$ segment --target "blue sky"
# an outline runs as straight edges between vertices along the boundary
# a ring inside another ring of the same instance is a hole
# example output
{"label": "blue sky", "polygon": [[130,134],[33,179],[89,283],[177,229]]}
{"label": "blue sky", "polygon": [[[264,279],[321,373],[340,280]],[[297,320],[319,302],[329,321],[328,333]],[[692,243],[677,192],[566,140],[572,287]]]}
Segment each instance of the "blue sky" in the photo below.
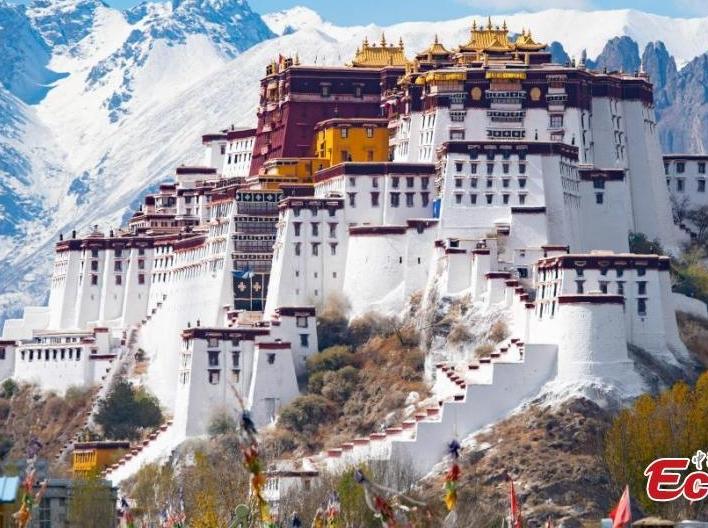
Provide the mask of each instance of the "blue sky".
{"label": "blue sky", "polygon": [[[353,2],[346,2],[339,0],[249,0],[253,9],[261,13],[284,9],[293,5],[303,5],[314,9],[325,19],[341,25],[362,24],[373,22],[384,25],[402,21],[423,20],[443,20],[475,14],[493,14],[523,11],[536,11],[552,7],[586,9],[606,9],[631,8],[674,17],[708,16],[708,0],[357,0]],[[113,0],[128,2],[132,0]]]}
{"label": "blue sky", "polygon": [[[527,11],[536,11],[552,7],[586,9],[606,9],[631,8],[674,17],[708,16],[708,0],[358,0],[354,1],[332,0],[248,0],[253,9],[260,13],[264,13],[285,9],[297,5],[303,5],[314,9],[325,19],[340,25],[366,24],[374,22],[382,26],[403,21],[426,20],[445,20],[475,14],[483,15]],[[105,0],[109,5],[122,9],[136,4],[143,0]],[[13,0],[22,3],[26,3],[30,0]]]}

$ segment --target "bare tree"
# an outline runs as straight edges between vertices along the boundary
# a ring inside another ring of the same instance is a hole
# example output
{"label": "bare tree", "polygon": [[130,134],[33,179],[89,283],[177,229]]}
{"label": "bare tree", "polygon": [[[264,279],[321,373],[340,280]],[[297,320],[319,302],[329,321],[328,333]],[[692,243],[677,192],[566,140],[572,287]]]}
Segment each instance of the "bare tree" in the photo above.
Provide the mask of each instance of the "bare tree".
{"label": "bare tree", "polygon": [[684,196],[678,197],[674,194],[671,194],[670,197],[672,212],[674,223],[679,224],[685,219],[689,210],[690,201],[688,196]]}

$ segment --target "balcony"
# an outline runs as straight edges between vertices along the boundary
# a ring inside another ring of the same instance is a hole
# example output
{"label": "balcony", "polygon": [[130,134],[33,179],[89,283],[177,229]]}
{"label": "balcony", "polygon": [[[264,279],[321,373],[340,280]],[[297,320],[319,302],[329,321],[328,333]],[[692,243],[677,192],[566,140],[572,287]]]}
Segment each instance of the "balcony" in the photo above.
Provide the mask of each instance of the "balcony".
{"label": "balcony", "polygon": [[494,104],[521,104],[526,99],[527,95],[525,91],[521,90],[497,91],[499,90],[485,90],[485,98]]}

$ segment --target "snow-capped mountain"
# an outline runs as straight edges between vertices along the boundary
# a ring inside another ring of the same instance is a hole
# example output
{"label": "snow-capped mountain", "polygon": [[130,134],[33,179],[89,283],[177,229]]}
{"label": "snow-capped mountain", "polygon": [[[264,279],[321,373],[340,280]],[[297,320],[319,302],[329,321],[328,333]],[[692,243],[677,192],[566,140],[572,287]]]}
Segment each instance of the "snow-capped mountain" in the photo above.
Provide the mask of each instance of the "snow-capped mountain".
{"label": "snow-capped mountain", "polygon": [[[59,231],[85,228],[94,223],[116,226],[142,193],[169,177],[177,164],[198,160],[200,134],[231,124],[253,125],[259,82],[267,63],[280,54],[298,53],[303,63],[336,64],[348,61],[363,38],[376,39],[383,31],[390,40],[403,38],[408,56],[428,46],[436,33],[449,48],[467,40],[472,19],[482,22],[482,15],[437,23],[413,22],[384,27],[372,26],[340,27],[327,22],[306,7],[263,16],[255,14],[244,0],[192,0],[144,3],[122,13],[97,0],[36,0],[25,8],[0,2],[0,89],[0,240],[0,267],[0,315],[31,298],[40,302],[46,292],[53,244]],[[662,41],[679,68],[708,50],[708,19],[671,19],[634,11],[581,12],[555,10],[505,17],[512,32],[531,26],[537,39],[553,43],[558,56],[579,56],[584,48],[595,61],[613,37],[630,36],[641,53],[649,42]]]}

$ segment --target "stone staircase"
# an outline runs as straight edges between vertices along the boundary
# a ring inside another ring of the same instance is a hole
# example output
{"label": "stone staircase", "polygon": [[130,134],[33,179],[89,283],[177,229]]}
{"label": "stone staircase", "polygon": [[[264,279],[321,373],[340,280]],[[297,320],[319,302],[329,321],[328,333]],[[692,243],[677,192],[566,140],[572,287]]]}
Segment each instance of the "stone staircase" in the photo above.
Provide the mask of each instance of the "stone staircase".
{"label": "stone staircase", "polygon": [[490,355],[470,363],[453,365],[437,363],[434,390],[439,404],[421,409],[399,425],[365,437],[355,438],[339,446],[327,449],[309,460],[323,469],[335,472],[373,460],[395,460],[412,468],[419,475],[427,474],[446,454],[447,444],[454,438],[461,439],[501,419],[525,401],[537,394],[546,382],[556,375],[557,350],[554,345],[525,345],[518,337],[501,342]]}
{"label": "stone staircase", "polygon": [[101,477],[111,481],[115,485],[135,474],[146,464],[165,459],[172,455],[175,446],[179,444],[185,438],[177,438],[178,433],[172,420],[168,421],[150,434],[145,440],[132,446],[128,452],[115,463],[107,468],[101,473]]}

